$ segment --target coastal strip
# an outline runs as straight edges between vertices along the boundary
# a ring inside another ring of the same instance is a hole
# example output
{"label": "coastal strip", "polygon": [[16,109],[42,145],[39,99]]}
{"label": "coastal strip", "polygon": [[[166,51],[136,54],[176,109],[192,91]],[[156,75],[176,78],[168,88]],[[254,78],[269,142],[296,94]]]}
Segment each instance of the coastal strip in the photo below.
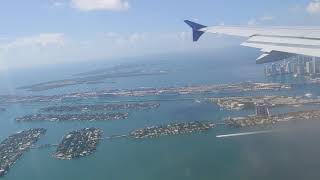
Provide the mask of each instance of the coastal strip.
{"label": "coastal strip", "polygon": [[178,95],[195,95],[217,93],[224,93],[247,92],[268,91],[287,90],[292,88],[291,84],[271,83],[265,83],[243,82],[244,83],[228,84],[212,85],[190,86],[171,87],[157,88],[149,87],[151,88],[140,87],[142,88],[128,89],[117,89],[97,91],[83,92],[63,94],[58,95],[46,96],[28,96],[6,95],[0,96],[0,101],[8,103],[20,103],[43,102],[62,102],[72,100],[80,100],[94,98],[98,98],[123,97],[140,97],[155,96]]}

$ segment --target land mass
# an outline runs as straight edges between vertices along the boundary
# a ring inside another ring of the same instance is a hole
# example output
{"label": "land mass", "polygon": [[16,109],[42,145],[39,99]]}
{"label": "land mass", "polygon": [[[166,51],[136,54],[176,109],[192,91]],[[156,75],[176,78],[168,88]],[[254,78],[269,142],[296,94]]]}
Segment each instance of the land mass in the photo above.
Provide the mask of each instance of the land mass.
{"label": "land mass", "polygon": [[222,93],[227,93],[244,92],[267,91],[273,91],[291,89],[291,85],[286,84],[274,83],[263,83],[246,82],[242,83],[232,84],[210,85],[190,86],[176,87],[154,88],[147,88],[125,89],[118,89],[97,91],[83,92],[66,94],[47,96],[24,96],[8,95],[0,96],[0,101],[7,103],[17,103],[40,102],[58,102],[72,100],[81,100],[91,98],[116,97],[143,97],[150,96],[173,95],[197,95],[201,94]]}
{"label": "land mass", "polygon": [[34,144],[39,140],[40,136],[45,134],[46,130],[42,128],[38,128],[40,129],[32,129],[19,132],[8,137],[0,143],[0,177],[5,175],[9,170],[15,163],[23,154],[25,152]]}
{"label": "land mass", "polygon": [[198,132],[209,131],[207,130],[211,129],[215,127],[214,123],[206,122],[194,121],[196,122],[177,123],[173,123],[166,125],[154,126],[136,130],[132,132],[127,136],[129,137],[138,139],[145,138],[156,138],[156,137],[172,135],[187,134]]}
{"label": "land mass", "polygon": [[280,122],[297,121],[318,120],[320,119],[320,110],[313,110],[309,111],[306,111],[292,112],[274,115],[268,117],[258,116],[237,117],[229,118],[225,119],[225,122],[228,126],[240,128],[241,127],[247,127],[261,125],[266,125],[275,124]]}
{"label": "land mass", "polygon": [[15,120],[18,122],[30,122],[49,121],[53,122],[72,121],[105,121],[114,120],[127,119],[128,117],[128,113],[124,113],[120,112],[118,113],[102,113],[92,114],[88,113],[74,114],[42,114],[26,115],[21,117],[17,117]]}
{"label": "land mass", "polygon": [[16,89],[21,89],[29,91],[37,92],[38,91],[42,91],[59,88],[73,85],[86,84],[91,84],[104,83],[104,81],[102,80],[113,78],[120,78],[131,77],[144,76],[165,75],[169,73],[165,71],[147,72],[140,71],[138,72],[134,71],[132,72],[118,73],[106,74],[83,77],[80,77],[68,79],[53,81],[46,82],[37,84],[19,87]]}
{"label": "land mass", "polygon": [[82,112],[101,111],[106,111],[125,110],[131,109],[136,110],[144,110],[155,109],[159,107],[161,105],[158,103],[131,103],[127,104],[104,104],[84,105],[73,105],[57,106],[53,106],[42,108],[39,110],[42,112]]}
{"label": "land mass", "polygon": [[64,136],[61,143],[59,144],[57,149],[54,155],[55,158],[60,159],[70,159],[82,157],[87,156],[91,154],[95,151],[100,139],[101,139],[102,134],[102,130],[95,128],[85,128],[77,131],[73,131]]}
{"label": "land mass", "polygon": [[240,110],[248,108],[254,108],[256,104],[257,104],[261,103],[266,104],[270,107],[289,106],[298,106],[310,104],[320,104],[320,98],[307,98],[303,96],[278,96],[272,95],[274,96],[255,96],[233,97],[211,98],[207,98],[208,101],[215,103],[222,109],[227,110]]}

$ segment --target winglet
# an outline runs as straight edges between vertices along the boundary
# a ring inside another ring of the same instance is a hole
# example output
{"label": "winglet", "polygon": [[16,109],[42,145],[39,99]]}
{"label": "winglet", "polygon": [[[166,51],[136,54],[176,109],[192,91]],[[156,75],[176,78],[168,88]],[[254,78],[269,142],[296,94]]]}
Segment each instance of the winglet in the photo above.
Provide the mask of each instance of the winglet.
{"label": "winglet", "polygon": [[192,28],[193,32],[193,40],[194,42],[198,41],[198,40],[204,33],[203,31],[199,31],[202,29],[208,27],[188,20],[183,21],[187,24]]}

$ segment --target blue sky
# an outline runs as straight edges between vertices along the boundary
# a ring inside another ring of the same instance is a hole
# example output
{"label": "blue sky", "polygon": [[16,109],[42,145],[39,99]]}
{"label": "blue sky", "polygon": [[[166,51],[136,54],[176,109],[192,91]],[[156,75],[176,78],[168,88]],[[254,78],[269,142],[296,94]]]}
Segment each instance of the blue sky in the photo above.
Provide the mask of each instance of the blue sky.
{"label": "blue sky", "polygon": [[229,37],[206,37],[196,44],[191,42],[189,28],[183,23],[183,19],[190,19],[208,25],[224,24],[231,25],[303,25],[320,26],[320,1],[310,0],[243,0],[239,1],[229,0],[202,0],[198,1],[166,0],[157,1],[145,0],[30,0],[26,1],[16,0],[2,0],[0,8],[0,69],[20,68],[76,61],[86,61],[96,59],[109,59],[121,57],[140,56],[152,54],[178,52],[187,52],[233,45],[236,41]]}

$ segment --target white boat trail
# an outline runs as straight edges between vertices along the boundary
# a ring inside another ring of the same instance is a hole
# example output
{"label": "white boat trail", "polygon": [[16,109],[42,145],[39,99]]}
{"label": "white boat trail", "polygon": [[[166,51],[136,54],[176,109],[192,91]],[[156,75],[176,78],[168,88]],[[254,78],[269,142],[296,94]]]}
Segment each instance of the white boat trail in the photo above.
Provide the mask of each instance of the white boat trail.
{"label": "white boat trail", "polygon": [[275,132],[271,130],[267,130],[265,131],[256,131],[252,132],[236,133],[232,134],[218,135],[215,137],[220,138],[234,137],[239,136],[246,136],[250,135],[263,134]]}

